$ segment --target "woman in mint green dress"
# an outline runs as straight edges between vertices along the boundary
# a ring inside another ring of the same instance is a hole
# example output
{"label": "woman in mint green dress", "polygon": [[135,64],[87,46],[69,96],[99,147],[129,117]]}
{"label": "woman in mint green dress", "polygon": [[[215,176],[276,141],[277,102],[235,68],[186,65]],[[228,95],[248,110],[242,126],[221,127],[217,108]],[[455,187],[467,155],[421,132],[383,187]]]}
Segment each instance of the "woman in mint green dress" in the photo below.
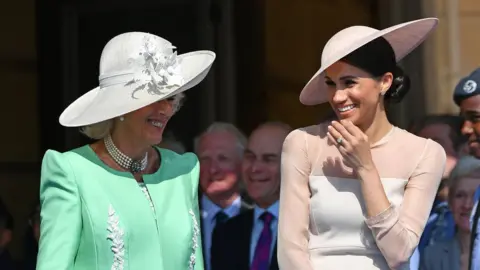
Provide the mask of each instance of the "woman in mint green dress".
{"label": "woman in mint green dress", "polygon": [[107,43],[101,55],[99,86],[74,101],[60,116],[60,124],[69,127],[81,127],[81,131],[97,142],[63,153],[47,150],[42,165],[40,193],[41,205],[41,224],[37,270],[83,269],[88,270],[116,269],[121,270],[178,270],[187,269],[204,270],[203,262],[197,194],[199,163],[197,157],[190,152],[182,155],[154,146],[160,143],[165,125],[178,109],[185,90],[192,88],[205,78],[215,58],[215,53],[208,51],[197,51],[177,56],[171,43],[163,38],[145,33],[133,32],[119,35]]}

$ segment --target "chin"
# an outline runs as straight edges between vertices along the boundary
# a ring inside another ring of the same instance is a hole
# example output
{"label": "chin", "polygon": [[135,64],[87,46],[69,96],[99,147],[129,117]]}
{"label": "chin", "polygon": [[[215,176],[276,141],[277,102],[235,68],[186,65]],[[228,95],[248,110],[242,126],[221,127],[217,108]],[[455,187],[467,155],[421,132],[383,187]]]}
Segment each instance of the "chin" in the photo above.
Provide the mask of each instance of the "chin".
{"label": "chin", "polygon": [[474,149],[472,149],[471,153],[475,158],[480,159],[480,149],[476,148]]}
{"label": "chin", "polygon": [[161,143],[163,136],[161,135],[159,136],[148,136],[150,137],[146,140],[148,141],[150,145],[157,145]]}

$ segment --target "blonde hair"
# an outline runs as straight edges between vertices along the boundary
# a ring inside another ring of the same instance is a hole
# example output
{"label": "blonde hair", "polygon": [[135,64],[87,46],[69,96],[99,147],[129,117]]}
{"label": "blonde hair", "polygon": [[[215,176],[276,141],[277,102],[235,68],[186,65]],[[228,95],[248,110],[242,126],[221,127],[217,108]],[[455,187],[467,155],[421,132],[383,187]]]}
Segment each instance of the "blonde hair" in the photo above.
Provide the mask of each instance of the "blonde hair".
{"label": "blonde hair", "polygon": [[[80,128],[80,132],[91,139],[98,140],[102,139],[109,135],[113,131],[114,125],[114,119],[109,119],[104,121],[85,126]],[[183,104],[183,100],[185,96],[185,93],[180,93],[173,96],[174,99],[172,103],[173,114],[179,111],[179,110]]]}

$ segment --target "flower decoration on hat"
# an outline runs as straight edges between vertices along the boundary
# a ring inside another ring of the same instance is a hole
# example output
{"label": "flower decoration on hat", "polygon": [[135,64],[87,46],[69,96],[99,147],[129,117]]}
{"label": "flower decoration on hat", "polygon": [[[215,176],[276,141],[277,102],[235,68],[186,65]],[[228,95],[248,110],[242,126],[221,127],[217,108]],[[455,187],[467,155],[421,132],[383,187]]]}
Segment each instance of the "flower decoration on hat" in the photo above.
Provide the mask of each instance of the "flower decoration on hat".
{"label": "flower decoration on hat", "polygon": [[132,56],[129,60],[130,64],[135,71],[133,79],[127,82],[126,87],[135,84],[139,84],[132,93],[132,98],[135,98],[135,93],[141,90],[145,90],[150,94],[154,94],[158,95],[163,94],[163,89],[170,89],[175,87],[179,87],[184,84],[184,79],[181,74],[181,62],[177,57],[177,52],[171,52],[175,47],[168,44],[162,47],[158,47],[156,43],[152,41],[151,37],[146,36],[144,39],[143,44],[138,54]]}

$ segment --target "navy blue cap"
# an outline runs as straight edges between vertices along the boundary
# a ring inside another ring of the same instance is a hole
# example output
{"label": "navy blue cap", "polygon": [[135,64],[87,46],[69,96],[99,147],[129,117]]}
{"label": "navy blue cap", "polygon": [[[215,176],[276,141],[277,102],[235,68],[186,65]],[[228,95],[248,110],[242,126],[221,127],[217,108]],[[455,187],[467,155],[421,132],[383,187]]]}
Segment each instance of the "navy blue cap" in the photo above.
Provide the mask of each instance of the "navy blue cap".
{"label": "navy blue cap", "polygon": [[475,69],[470,75],[461,79],[455,88],[453,96],[454,102],[459,106],[462,101],[468,98],[476,95],[480,95],[480,68]]}

